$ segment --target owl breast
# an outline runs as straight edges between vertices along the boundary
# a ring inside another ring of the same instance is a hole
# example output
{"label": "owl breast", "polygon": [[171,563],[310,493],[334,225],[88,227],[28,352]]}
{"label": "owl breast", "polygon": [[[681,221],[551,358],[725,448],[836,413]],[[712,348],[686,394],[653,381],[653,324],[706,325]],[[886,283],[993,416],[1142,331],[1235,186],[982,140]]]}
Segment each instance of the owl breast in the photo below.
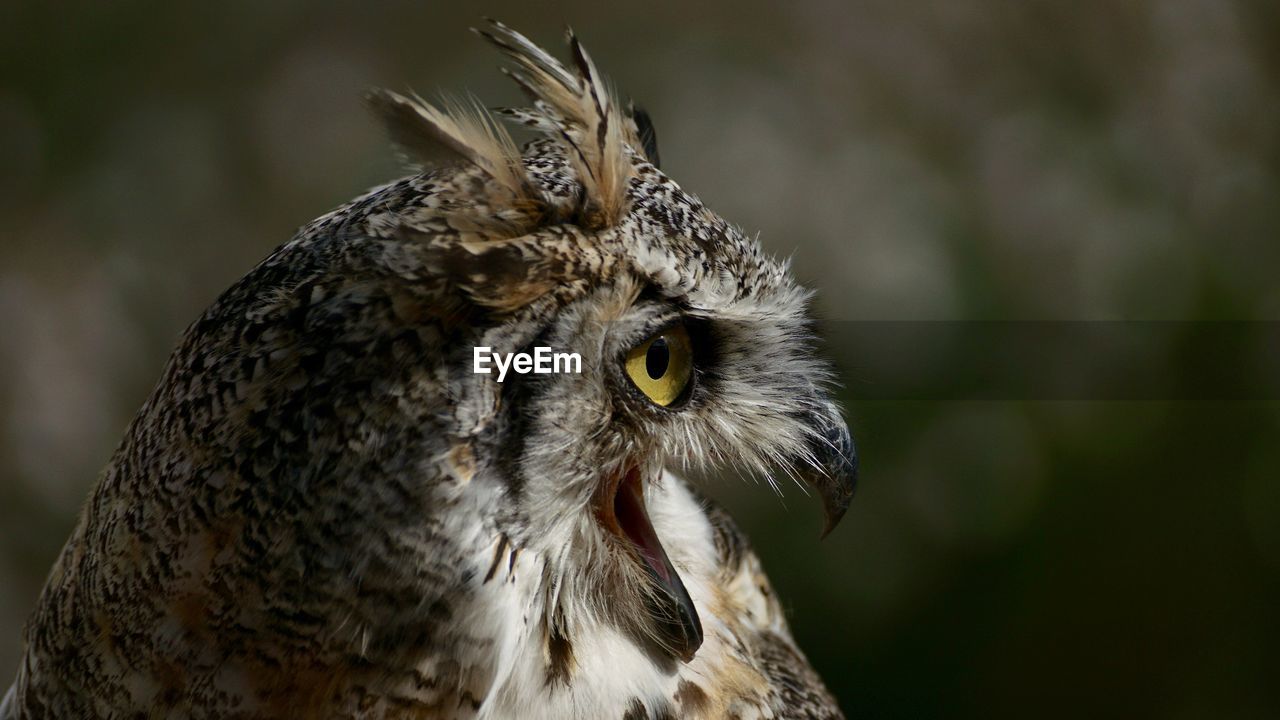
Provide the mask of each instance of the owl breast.
{"label": "owl breast", "polygon": [[[654,527],[666,541],[671,557],[703,619],[705,641],[691,662],[685,664],[640,642],[617,626],[601,623],[573,627],[562,636],[536,622],[545,600],[545,565],[560,541],[555,538],[532,539],[522,548],[506,536],[496,538],[471,561],[487,565],[477,596],[476,619],[486,618],[494,635],[485,647],[493,672],[486,698],[476,713],[479,718],[664,718],[769,717],[770,679],[760,672],[752,648],[759,637],[774,634],[789,639],[783,618],[753,555],[746,551],[733,527],[717,527],[704,510],[706,501],[696,496],[683,480],[667,472],[660,483],[652,483],[646,498]],[[592,612],[575,612],[571,605],[564,614],[588,617]],[[735,535],[729,543],[723,540],[725,532]],[[727,521],[727,516],[717,513],[714,519]]]}

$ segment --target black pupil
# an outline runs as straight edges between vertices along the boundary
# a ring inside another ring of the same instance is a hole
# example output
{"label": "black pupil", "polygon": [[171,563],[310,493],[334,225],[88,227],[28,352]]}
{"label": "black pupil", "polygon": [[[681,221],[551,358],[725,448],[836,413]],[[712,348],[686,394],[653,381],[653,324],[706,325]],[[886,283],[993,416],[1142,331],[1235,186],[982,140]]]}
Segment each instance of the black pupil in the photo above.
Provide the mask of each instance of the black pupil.
{"label": "black pupil", "polygon": [[652,342],[646,353],[646,370],[651,379],[657,380],[665,375],[669,366],[670,358],[670,351],[665,337],[660,337]]}

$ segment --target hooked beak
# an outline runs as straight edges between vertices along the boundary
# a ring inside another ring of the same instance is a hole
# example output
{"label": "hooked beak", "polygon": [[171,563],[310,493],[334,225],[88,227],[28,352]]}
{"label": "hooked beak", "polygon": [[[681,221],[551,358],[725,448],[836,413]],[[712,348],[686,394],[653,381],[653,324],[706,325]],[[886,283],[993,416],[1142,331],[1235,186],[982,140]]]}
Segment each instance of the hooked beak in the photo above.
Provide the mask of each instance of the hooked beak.
{"label": "hooked beak", "polygon": [[796,463],[802,467],[801,478],[820,495],[824,508],[824,527],[821,537],[825,538],[838,524],[850,505],[856,486],[858,470],[858,458],[849,430],[838,408],[831,401],[823,401],[821,408],[812,414],[813,430],[809,450],[808,462]]}

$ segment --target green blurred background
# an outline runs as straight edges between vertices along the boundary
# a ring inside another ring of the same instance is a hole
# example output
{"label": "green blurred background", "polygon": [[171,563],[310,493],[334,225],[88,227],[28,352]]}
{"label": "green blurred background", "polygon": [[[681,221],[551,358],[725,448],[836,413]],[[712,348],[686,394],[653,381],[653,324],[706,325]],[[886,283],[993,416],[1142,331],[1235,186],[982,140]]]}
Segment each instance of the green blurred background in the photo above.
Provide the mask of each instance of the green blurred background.
{"label": "green blurred background", "polygon": [[[831,321],[870,321],[1077,320],[1280,320],[1280,9],[1275,3],[1196,0],[757,2],[524,3],[505,0],[464,8],[429,3],[0,3],[0,686],[17,665],[20,627],[87,491],[183,329],[225,287],[308,220],[401,170],[359,101],[366,87],[471,90],[492,105],[519,103],[519,95],[496,71],[498,58],[465,29],[491,14],[554,47],[565,23],[573,24],[603,69],[654,116],[666,171],[777,254],[793,255],[798,276],[818,290],[817,310]],[[1006,390],[902,397],[874,381],[886,359],[866,333],[837,333],[826,349],[838,363],[863,464],[862,486],[844,526],[820,545],[814,500],[728,479],[708,484],[748,530],[790,611],[796,636],[853,717],[1016,717],[1094,714],[1179,718],[1280,717],[1280,409],[1276,389],[1222,400],[1183,367],[1216,349],[1180,339],[1176,322],[1143,367],[1172,374],[1167,397],[1021,397]],[[893,372],[933,379],[983,350],[970,342],[928,345],[887,358]],[[1273,368],[1280,354],[1253,354],[1246,327],[1241,363]]]}

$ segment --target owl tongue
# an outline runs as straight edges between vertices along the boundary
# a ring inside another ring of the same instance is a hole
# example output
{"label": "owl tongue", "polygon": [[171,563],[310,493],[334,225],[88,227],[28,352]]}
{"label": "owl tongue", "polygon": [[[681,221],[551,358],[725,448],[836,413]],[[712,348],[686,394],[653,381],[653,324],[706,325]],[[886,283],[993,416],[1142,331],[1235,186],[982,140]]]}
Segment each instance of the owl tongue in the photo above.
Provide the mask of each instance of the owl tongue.
{"label": "owl tongue", "polygon": [[661,592],[649,597],[650,609],[657,621],[660,638],[664,644],[685,662],[690,662],[702,641],[702,629],[696,609],[681,579],[672,565],[647,515],[639,469],[631,468],[619,483],[613,499],[613,518],[622,535],[633,544]]}

